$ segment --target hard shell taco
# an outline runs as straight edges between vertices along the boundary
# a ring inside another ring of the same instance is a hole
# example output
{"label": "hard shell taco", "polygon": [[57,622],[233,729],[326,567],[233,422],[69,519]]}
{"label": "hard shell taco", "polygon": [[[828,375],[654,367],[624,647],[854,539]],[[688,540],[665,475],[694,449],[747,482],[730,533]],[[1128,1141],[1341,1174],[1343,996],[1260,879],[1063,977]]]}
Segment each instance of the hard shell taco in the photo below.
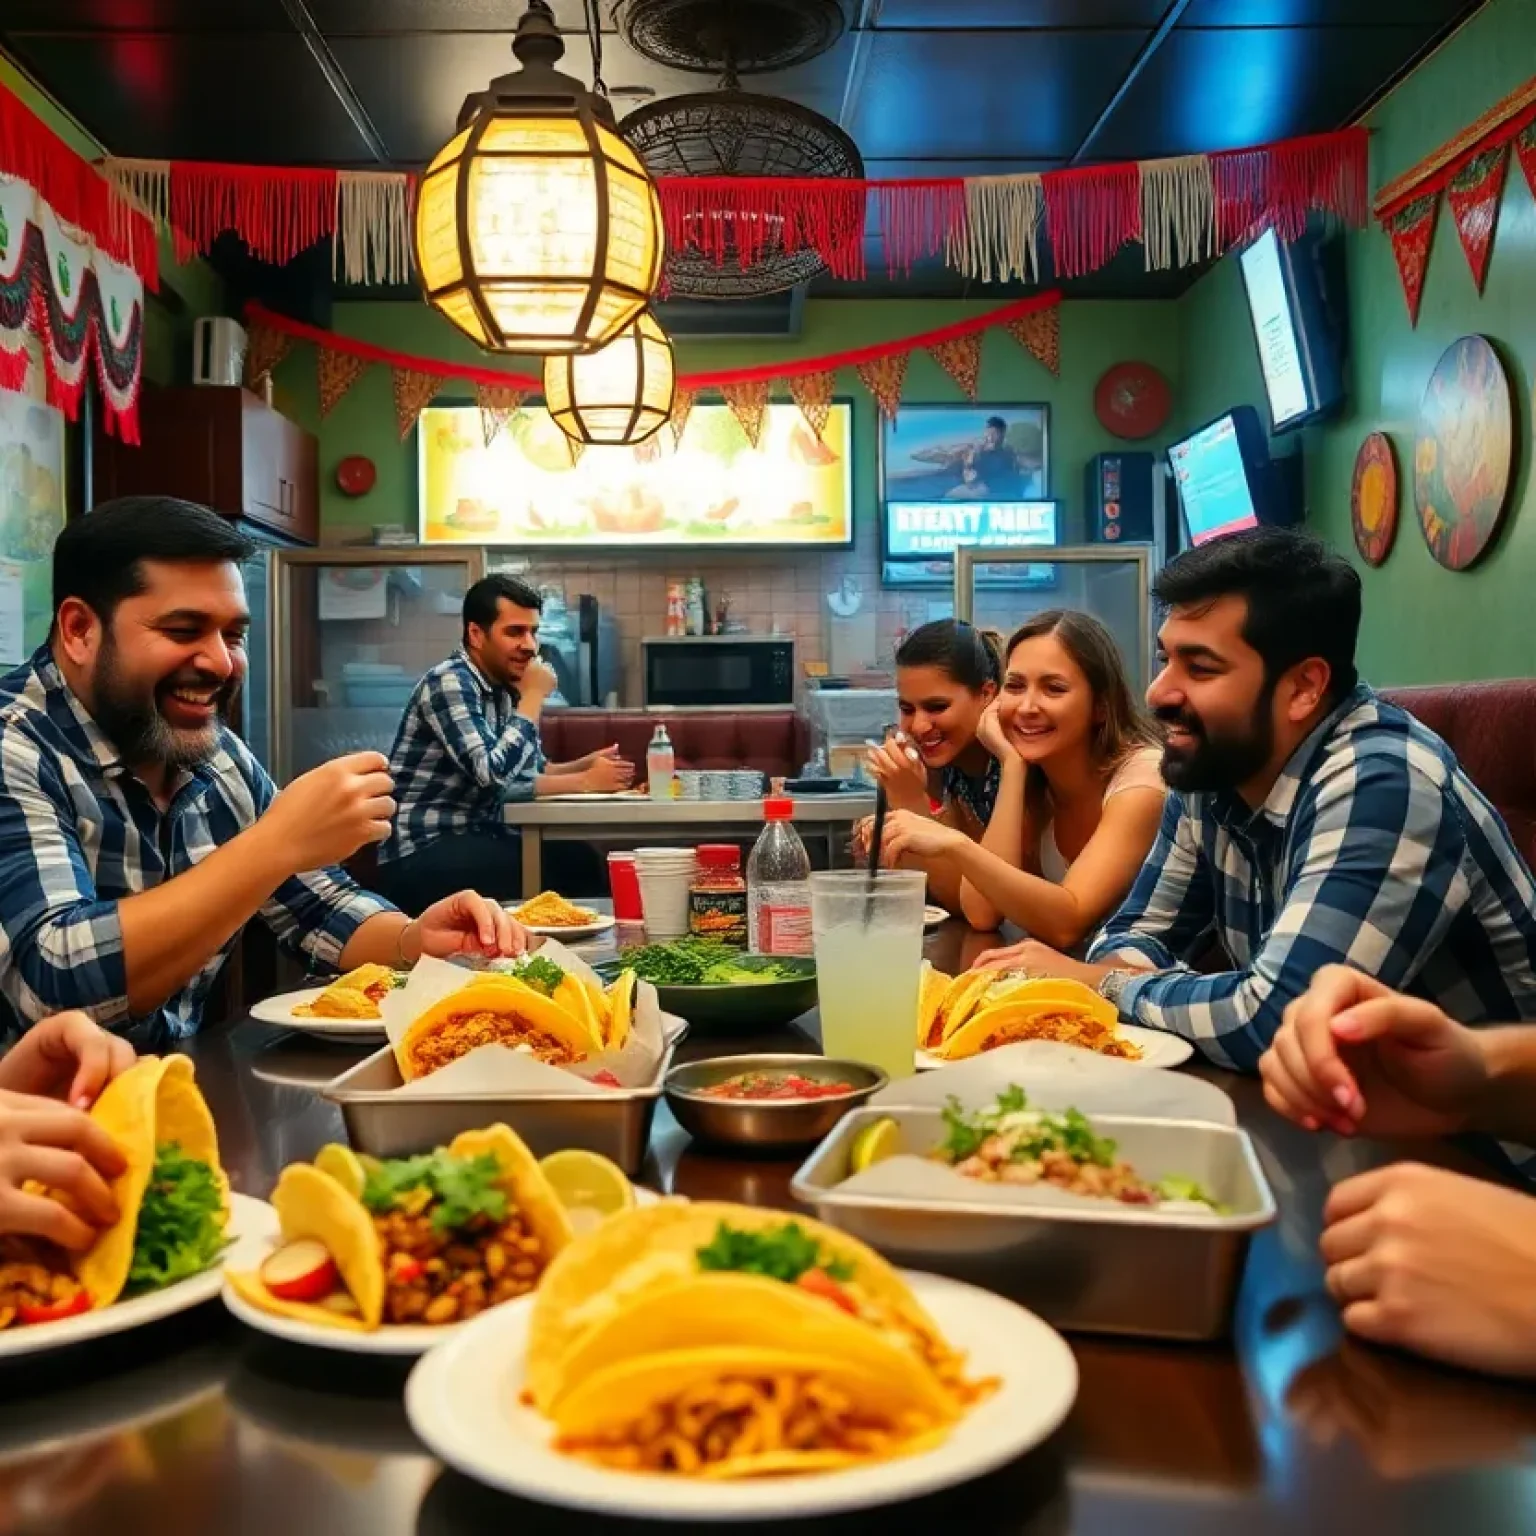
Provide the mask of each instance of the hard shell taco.
{"label": "hard shell taco", "polygon": [[929,1048],[942,1038],[941,1008],[952,981],[951,977],[935,968],[925,958],[921,967],[916,1037],[919,1048]]}
{"label": "hard shell taco", "polygon": [[634,971],[622,969],[609,988],[607,995],[608,1025],[605,1043],[610,1050],[621,1050],[627,1041],[632,1025],[637,981]]}
{"label": "hard shell taco", "polygon": [[418,1018],[394,1047],[403,1080],[409,1081],[429,1075],[483,1045],[494,1044],[528,1048],[540,1059],[557,1066],[573,1065],[604,1048],[585,1020],[514,977],[486,975],[479,978],[439,1001]]}
{"label": "hard shell taco", "polygon": [[980,1009],[936,1048],[935,1054],[946,1060],[962,1059],[999,1046],[1026,1040],[1050,1040],[1081,1046],[1101,1054],[1135,1060],[1141,1057],[1140,1049],[1117,1033],[1118,1013],[1113,1005],[1079,982],[1039,978],[1008,990],[999,1001]]}
{"label": "hard shell taco", "polygon": [[359,1198],[332,1175],[308,1163],[285,1168],[273,1196],[284,1242],[256,1272],[230,1272],[226,1278],[237,1295],[264,1311],[324,1325],[368,1331],[385,1324],[449,1324],[533,1290],[550,1263],[572,1239],[563,1205],[525,1144],[504,1124],[461,1134],[445,1149],[375,1164]]}
{"label": "hard shell taco", "polygon": [[962,1361],[894,1269],[866,1245],[814,1220],[762,1209],[715,1202],[661,1203],[613,1217],[566,1249],[546,1273],[533,1306],[526,1366],[528,1386],[537,1405],[546,1413],[563,1389],[566,1363],[598,1329],[623,1327],[617,1320],[644,1298],[713,1275],[752,1275],[876,1331],[882,1338],[915,1356],[953,1396],[966,1397]]}

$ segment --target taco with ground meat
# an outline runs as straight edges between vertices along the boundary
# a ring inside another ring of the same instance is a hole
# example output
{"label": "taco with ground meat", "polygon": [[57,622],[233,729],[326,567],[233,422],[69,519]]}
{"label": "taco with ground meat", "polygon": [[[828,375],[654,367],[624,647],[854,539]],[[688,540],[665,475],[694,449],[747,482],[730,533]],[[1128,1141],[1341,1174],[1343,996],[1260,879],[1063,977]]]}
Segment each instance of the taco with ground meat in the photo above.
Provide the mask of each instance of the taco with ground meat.
{"label": "taco with ground meat", "polygon": [[1108,1056],[1139,1060],[1142,1051],[1118,1032],[1118,1012],[1112,1004],[1082,984],[1066,980],[1035,979],[1009,989],[995,1002],[988,1002],[934,1048],[934,1055],[946,1060],[959,1060],[1002,1045],[1031,1040],[1047,1040],[1079,1046]]}
{"label": "taco with ground meat", "polygon": [[297,1017],[348,1020],[374,1020],[382,1018],[381,1004],[403,981],[404,972],[398,974],[389,967],[372,963],[368,963],[344,974],[328,985],[312,1002],[296,1006],[293,1011]]}
{"label": "taco with ground meat", "polygon": [[445,1149],[373,1165],[359,1198],[333,1176],[308,1163],[285,1168],[271,1200],[279,1218],[283,1242],[255,1272],[230,1272],[225,1278],[238,1296],[263,1311],[329,1326],[368,1332],[383,1325],[456,1323],[535,1289],[550,1262],[571,1242],[571,1231],[564,1208],[526,1145],[505,1124],[461,1134]]}
{"label": "taco with ground meat", "polygon": [[553,1066],[572,1066],[603,1050],[603,1043],[584,1019],[515,977],[485,975],[437,1002],[412,1024],[394,1047],[403,1080],[407,1082],[429,1075],[483,1045],[496,1044],[525,1050]]}

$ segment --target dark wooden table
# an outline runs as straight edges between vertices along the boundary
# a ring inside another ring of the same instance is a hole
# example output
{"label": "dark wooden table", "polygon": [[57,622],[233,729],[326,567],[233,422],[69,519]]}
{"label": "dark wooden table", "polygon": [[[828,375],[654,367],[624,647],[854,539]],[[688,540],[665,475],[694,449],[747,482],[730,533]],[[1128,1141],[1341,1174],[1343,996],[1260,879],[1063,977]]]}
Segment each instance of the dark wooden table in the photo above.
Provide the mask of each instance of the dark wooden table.
{"label": "dark wooden table", "polygon": [[[1229,1345],[1194,1347],[1073,1338],[1083,1382],[1075,1413],[1048,1445],[992,1478],[900,1508],[809,1524],[819,1529],[1183,1536],[1240,1531],[1242,1536],[1536,1531],[1536,1394],[1344,1342],[1315,1254],[1322,1204],[1331,1183],[1406,1150],[1305,1134],[1270,1115],[1253,1083],[1205,1070],[1234,1100],[1240,1120],[1257,1139],[1282,1218],[1253,1245]],[[579,1535],[642,1525],[566,1513],[488,1493],[428,1458],[410,1432],[400,1400],[406,1365],[296,1349],[243,1331],[216,1304],[125,1337],[0,1369],[0,1536],[15,1532],[275,1536],[447,1536],[479,1531]],[[264,1196],[283,1165],[342,1135],[339,1116],[312,1091],[359,1055],[249,1023],[204,1035],[194,1051],[236,1188]],[[697,1152],[662,1109],[645,1182],[684,1193],[787,1206],[792,1162],[750,1162]],[[991,942],[951,926],[930,938],[930,958],[951,968]],[[805,1043],[786,1031],[764,1041],[687,1042],[683,1055]],[[1458,1165],[1453,1148],[1412,1148],[1414,1154]]]}

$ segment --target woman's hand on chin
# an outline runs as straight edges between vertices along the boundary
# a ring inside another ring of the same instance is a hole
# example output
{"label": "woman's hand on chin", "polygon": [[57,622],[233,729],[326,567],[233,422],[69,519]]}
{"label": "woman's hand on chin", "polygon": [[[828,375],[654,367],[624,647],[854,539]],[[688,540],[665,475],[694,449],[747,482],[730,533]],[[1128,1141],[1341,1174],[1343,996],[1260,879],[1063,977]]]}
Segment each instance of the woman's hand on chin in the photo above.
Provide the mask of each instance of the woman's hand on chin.
{"label": "woman's hand on chin", "polygon": [[975,737],[992,757],[1004,763],[1018,756],[1000,719],[998,699],[994,699],[983,711],[979,717]]}

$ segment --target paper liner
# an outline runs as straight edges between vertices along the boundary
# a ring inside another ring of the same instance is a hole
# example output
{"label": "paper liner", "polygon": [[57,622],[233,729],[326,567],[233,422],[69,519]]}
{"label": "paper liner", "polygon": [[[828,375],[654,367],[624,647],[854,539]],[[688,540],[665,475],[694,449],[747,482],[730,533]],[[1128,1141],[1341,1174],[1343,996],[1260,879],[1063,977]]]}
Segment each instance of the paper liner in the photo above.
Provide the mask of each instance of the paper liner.
{"label": "paper liner", "polygon": [[[612,1092],[611,1087],[588,1080],[606,1070],[625,1088],[647,1087],[655,1081],[667,1044],[685,1029],[685,1021],[662,1012],[654,985],[638,981],[629,1037],[623,1049],[591,1056],[571,1069],[553,1066],[520,1049],[496,1044],[481,1046],[437,1071],[393,1090],[401,1095],[599,1096]],[[389,995],[380,1006],[390,1045],[397,1046],[412,1023],[431,1007],[479,979],[485,972],[510,971],[511,964],[499,963],[476,969],[429,957],[416,963],[405,986]],[[603,988],[602,981],[585,961],[555,940],[546,940],[536,952],[569,972]]]}

